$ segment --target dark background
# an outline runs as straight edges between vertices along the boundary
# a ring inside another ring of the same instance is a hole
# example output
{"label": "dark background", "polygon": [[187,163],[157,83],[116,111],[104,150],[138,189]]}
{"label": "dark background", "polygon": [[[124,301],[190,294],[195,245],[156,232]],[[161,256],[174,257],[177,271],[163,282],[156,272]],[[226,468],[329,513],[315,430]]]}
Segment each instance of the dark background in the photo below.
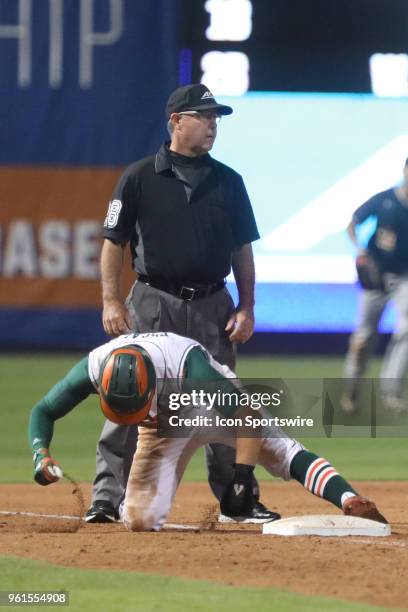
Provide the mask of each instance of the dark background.
{"label": "dark background", "polygon": [[206,40],[205,31],[209,24],[210,16],[204,9],[204,0],[180,0],[183,6],[180,34],[180,46],[192,50],[192,81],[199,81],[201,77],[200,58],[206,52],[213,50],[228,51],[242,51],[248,55],[250,62],[250,90],[269,91],[371,92],[369,69],[369,57],[375,53],[408,53],[408,0],[253,0],[252,33],[248,40],[227,42]]}

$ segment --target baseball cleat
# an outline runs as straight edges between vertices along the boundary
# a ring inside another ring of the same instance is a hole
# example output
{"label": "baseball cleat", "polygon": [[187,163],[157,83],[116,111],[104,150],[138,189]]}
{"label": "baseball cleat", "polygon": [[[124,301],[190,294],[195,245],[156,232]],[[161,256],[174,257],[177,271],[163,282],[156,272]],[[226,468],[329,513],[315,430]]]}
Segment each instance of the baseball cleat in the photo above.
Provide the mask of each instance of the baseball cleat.
{"label": "baseball cleat", "polygon": [[405,399],[396,395],[388,394],[383,397],[383,402],[385,410],[396,415],[403,413],[408,411],[408,405]]}
{"label": "baseball cleat", "polygon": [[346,515],[368,519],[383,523],[388,524],[388,522],[384,516],[379,512],[374,502],[367,499],[359,496],[354,497],[350,498],[344,503],[343,510],[344,514]]}
{"label": "baseball cleat", "polygon": [[344,392],[340,399],[340,406],[342,410],[345,414],[351,415],[357,413],[357,396],[355,392]]}
{"label": "baseball cleat", "polygon": [[85,522],[90,523],[112,523],[117,520],[118,516],[113,506],[110,502],[102,500],[96,500],[91,506],[86,513],[85,518]]}
{"label": "baseball cleat", "polygon": [[245,516],[230,517],[224,514],[220,513],[218,517],[218,523],[230,523],[253,524],[260,524],[277,520],[278,520],[282,517],[279,514],[268,509],[260,502],[257,502],[249,515]]}

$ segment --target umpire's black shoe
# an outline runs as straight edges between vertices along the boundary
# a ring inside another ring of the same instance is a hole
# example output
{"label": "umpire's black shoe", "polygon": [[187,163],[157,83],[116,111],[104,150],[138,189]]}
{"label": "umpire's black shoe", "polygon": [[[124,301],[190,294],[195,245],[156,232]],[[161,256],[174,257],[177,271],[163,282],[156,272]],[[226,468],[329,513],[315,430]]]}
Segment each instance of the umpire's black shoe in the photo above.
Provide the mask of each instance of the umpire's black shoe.
{"label": "umpire's black shoe", "polygon": [[109,501],[101,500],[96,500],[91,506],[86,513],[85,518],[86,523],[113,523],[118,519],[118,515],[113,506]]}
{"label": "umpire's black shoe", "polygon": [[277,520],[278,520],[282,517],[279,514],[268,509],[259,501],[255,503],[255,505],[250,514],[246,516],[232,517],[227,516],[221,513],[218,518],[218,523],[233,523],[256,524],[260,524]]}

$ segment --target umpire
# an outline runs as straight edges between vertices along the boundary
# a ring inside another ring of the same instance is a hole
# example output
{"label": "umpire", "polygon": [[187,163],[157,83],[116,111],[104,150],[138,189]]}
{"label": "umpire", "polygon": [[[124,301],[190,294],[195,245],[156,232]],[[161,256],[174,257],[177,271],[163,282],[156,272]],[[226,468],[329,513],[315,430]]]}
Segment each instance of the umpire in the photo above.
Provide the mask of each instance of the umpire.
{"label": "umpire", "polygon": [[397,324],[387,350],[380,376],[384,405],[386,409],[398,413],[407,409],[407,405],[403,395],[404,379],[408,366],[408,157],[405,162],[402,185],[376,194],[356,210],[347,231],[354,245],[359,248],[355,227],[372,216],[376,222],[376,228],[368,243],[367,249],[360,249],[357,259],[357,268],[363,289],[361,297],[359,320],[356,329],[351,337],[345,365],[345,375],[347,379],[347,387],[341,401],[342,408],[347,413],[354,413],[357,408],[357,388],[358,378],[364,374],[373,341],[376,337],[380,320],[388,301],[393,300],[397,311]]}
{"label": "umpire", "polygon": [[[231,107],[217,103],[209,89],[201,83],[178,88],[170,96],[165,110],[171,141],[162,145],[157,154],[138,161],[128,167],[118,182],[106,216],[101,261],[104,330],[113,336],[128,332],[169,331],[195,339],[206,347],[216,360],[235,369],[235,344],[245,342],[252,336],[254,324],[254,266],[251,242],[259,238],[251,205],[241,176],[227,166],[211,158],[208,153],[213,146],[221,117],[233,113]],[[97,447],[97,472],[93,487],[92,505],[86,515],[87,522],[103,522],[114,520],[116,510],[123,495],[137,441],[137,428],[118,426],[106,421]],[[231,478],[235,452],[225,446],[215,444],[205,448],[210,485],[218,500]],[[124,249],[128,242],[137,278],[124,304],[121,298],[120,285]],[[237,308],[225,286],[225,278],[232,270],[238,287],[239,301]],[[259,501],[253,512],[253,522],[267,518],[270,513]]]}

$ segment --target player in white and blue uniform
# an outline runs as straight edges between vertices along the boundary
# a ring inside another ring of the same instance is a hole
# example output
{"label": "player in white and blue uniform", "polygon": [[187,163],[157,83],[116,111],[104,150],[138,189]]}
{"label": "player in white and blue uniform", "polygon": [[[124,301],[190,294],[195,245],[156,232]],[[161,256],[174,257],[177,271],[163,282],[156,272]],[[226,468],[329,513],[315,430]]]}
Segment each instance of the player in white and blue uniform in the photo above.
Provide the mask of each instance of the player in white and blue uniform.
{"label": "player in white and blue uniform", "polygon": [[[347,389],[342,399],[342,406],[345,411],[351,413],[357,409],[357,391],[358,379],[364,375],[373,343],[377,335],[379,322],[388,302],[393,299],[397,314],[397,320],[393,335],[388,346],[380,375],[385,407],[398,413],[408,408],[403,393],[404,379],[408,366],[408,157],[403,172],[403,181],[401,186],[376,194],[356,210],[348,227],[347,231],[353,243],[359,250],[360,254],[366,252],[375,262],[383,279],[383,287],[374,289],[362,289],[359,316],[356,328],[350,339],[349,349],[346,358],[344,374],[347,381]],[[355,228],[370,217],[375,217],[376,228],[365,249],[360,249]]]}

